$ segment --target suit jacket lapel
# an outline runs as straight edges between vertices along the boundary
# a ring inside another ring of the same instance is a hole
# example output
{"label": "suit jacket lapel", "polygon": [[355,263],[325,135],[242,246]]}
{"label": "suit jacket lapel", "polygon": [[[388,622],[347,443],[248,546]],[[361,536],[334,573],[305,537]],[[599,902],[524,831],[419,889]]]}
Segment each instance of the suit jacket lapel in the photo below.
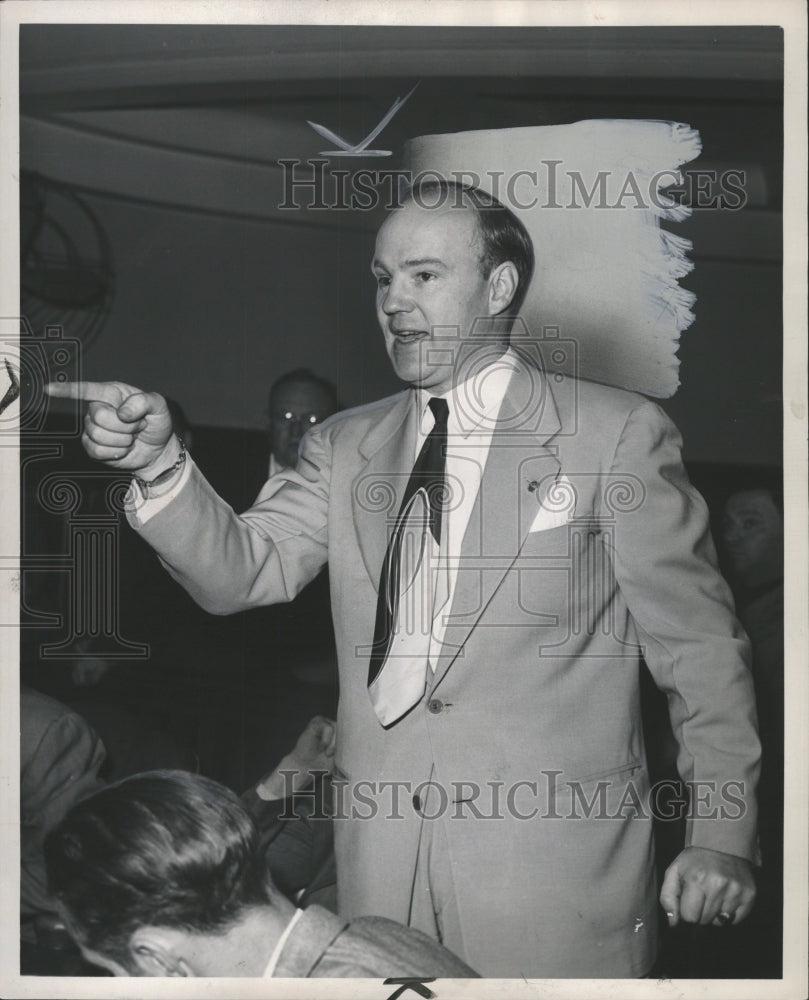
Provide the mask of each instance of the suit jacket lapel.
{"label": "suit jacket lapel", "polygon": [[375,589],[378,584],[390,533],[395,522],[414,461],[417,424],[417,414],[412,391],[405,391],[393,404],[386,414],[373,425],[357,447],[361,456],[367,460],[352,484],[352,504],[354,525],[364,564]]}
{"label": "suit jacket lapel", "polygon": [[514,373],[501,409],[491,443],[479,491],[464,538],[452,606],[439,657],[435,666],[433,687],[437,686],[462,649],[503,579],[517,557],[538,509],[538,503],[552,485],[561,470],[555,449],[549,444],[562,426],[545,376],[527,362]]}

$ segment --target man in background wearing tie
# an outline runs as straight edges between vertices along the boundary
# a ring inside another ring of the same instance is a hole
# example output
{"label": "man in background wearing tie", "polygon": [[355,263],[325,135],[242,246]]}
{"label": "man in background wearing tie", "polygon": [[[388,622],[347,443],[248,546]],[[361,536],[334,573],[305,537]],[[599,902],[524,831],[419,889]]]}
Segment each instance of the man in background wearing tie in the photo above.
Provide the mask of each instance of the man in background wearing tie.
{"label": "man in background wearing tie", "polygon": [[716,571],[705,506],[682,470],[679,434],[659,408],[636,394],[567,378],[551,380],[511,338],[511,327],[534,266],[530,238],[512,213],[482,192],[435,183],[415,190],[380,228],[373,262],[379,321],[394,370],[411,387],[394,397],[338,414],[305,435],[297,467],[273,477],[254,506],[239,518],[216,496],[174,437],[162,397],[118,383],[83,384],[51,391],[91,399],[84,440],[90,455],[134,474],[131,520],[190,594],[215,614],[290,599],[328,562],[340,669],[340,699],[336,758],[338,898],[341,915],[379,914],[425,930],[489,977],[613,977],[646,975],[657,948],[657,898],[638,684],[639,654],[668,698],[681,776],[694,790],[684,850],[668,868],[660,898],[670,922],[725,923],[741,921],[752,907],[758,745],[746,639],[734,618],[729,590]]}

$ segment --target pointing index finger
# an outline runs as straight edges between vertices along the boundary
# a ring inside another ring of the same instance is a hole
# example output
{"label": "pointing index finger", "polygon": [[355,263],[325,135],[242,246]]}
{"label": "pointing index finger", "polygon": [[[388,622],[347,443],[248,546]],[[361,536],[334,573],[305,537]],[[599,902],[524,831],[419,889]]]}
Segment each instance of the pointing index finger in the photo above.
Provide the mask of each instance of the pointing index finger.
{"label": "pointing index finger", "polygon": [[48,382],[45,387],[47,394],[56,398],[67,398],[92,402],[102,402],[117,408],[121,405],[124,397],[119,386],[111,382],[73,381],[75,382]]}

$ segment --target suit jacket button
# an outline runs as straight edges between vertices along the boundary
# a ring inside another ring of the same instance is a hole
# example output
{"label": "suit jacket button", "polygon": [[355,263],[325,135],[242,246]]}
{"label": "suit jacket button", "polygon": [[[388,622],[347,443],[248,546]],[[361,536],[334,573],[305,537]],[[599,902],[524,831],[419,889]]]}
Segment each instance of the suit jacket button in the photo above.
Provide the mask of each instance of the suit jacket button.
{"label": "suit jacket button", "polygon": [[431,699],[428,703],[428,710],[433,714],[438,714],[442,712],[444,708],[444,703],[439,699]]}

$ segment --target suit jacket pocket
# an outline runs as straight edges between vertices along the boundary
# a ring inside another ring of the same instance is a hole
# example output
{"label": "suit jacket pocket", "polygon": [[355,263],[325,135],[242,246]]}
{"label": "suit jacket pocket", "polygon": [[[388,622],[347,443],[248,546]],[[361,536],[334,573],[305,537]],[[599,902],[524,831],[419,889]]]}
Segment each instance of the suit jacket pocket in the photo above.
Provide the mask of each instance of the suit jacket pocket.
{"label": "suit jacket pocket", "polygon": [[621,787],[625,785],[632,776],[642,769],[644,763],[639,759],[634,759],[626,763],[591,772],[586,772],[574,778],[569,778],[562,776],[562,783],[568,786],[577,785],[575,786],[595,785],[602,781],[606,781],[610,785]]}

